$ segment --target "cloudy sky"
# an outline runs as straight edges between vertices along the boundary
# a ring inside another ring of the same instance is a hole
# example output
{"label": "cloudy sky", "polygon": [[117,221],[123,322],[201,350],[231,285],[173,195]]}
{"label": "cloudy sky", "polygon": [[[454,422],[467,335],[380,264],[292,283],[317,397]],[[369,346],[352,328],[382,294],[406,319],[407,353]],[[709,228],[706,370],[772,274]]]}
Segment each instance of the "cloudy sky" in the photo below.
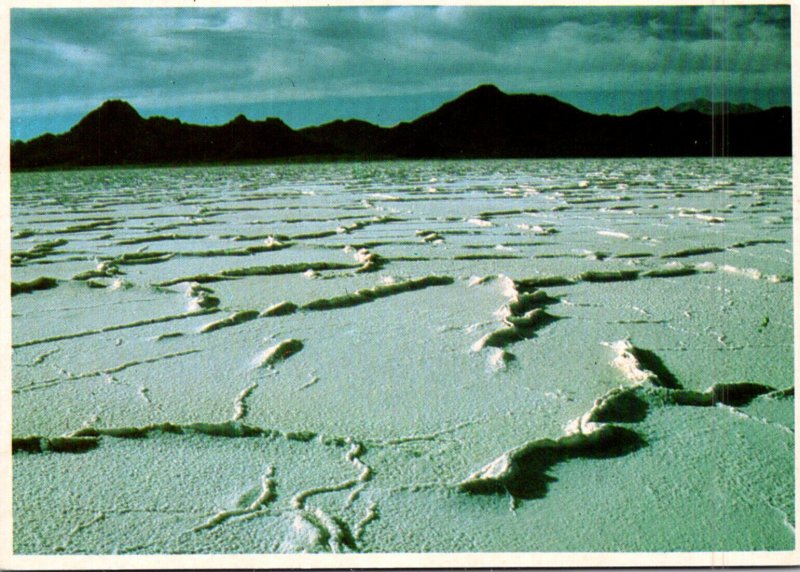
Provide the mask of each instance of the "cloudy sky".
{"label": "cloudy sky", "polygon": [[240,112],[255,120],[277,115],[295,128],[353,116],[387,126],[414,118],[478,84],[493,83],[508,93],[548,93],[590,112],[621,114],[652,106],[668,107],[697,97],[754,103],[763,107],[790,104],[789,6],[667,7],[389,7],[213,9],[13,9],[11,17],[11,86],[12,138],[28,139],[44,132],[62,133],[105,99],[120,98],[131,102],[144,116],[163,115],[203,124],[225,123]]}

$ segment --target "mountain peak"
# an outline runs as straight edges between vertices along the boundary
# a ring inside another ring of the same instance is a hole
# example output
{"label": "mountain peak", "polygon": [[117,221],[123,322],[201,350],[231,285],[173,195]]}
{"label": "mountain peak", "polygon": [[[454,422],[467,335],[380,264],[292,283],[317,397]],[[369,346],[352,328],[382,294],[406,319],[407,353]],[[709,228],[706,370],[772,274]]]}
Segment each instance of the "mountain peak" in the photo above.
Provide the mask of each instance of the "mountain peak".
{"label": "mountain peak", "polygon": [[106,101],[85,116],[73,129],[83,129],[88,127],[95,128],[112,124],[125,126],[138,124],[144,121],[140,114],[126,101],[116,99]]}
{"label": "mountain peak", "polygon": [[251,124],[251,121],[243,114],[239,114],[227,124],[229,125],[240,126],[245,126]]}
{"label": "mountain peak", "polygon": [[131,104],[126,101],[117,99],[105,101],[94,111],[114,117],[128,117],[142,119],[141,115],[136,110]]}
{"label": "mountain peak", "polygon": [[482,84],[466,92],[454,99],[445,103],[435,111],[427,114],[414,121],[417,122],[421,119],[443,113],[450,114],[454,113],[460,115],[472,115],[481,113],[488,109],[497,107],[503,99],[509,96],[495,86],[491,84]]}
{"label": "mountain peak", "polygon": [[493,84],[482,84],[467,92],[465,95],[473,93],[475,94],[496,95],[506,95],[498,87]]}
{"label": "mountain peak", "polygon": [[99,109],[123,109],[136,111],[135,110],[132,105],[128,102],[124,100],[118,99],[112,99],[104,101],[100,106]]}
{"label": "mountain peak", "polygon": [[456,101],[461,100],[472,100],[491,101],[507,95],[493,84],[482,84],[466,92],[456,99]]}

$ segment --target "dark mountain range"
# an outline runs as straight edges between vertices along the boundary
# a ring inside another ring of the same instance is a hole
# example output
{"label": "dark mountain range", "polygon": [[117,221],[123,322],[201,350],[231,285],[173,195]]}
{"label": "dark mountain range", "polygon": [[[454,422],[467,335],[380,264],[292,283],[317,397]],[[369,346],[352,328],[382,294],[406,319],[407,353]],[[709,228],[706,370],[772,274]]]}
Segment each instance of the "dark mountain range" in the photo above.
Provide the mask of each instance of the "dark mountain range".
{"label": "dark mountain range", "polygon": [[142,118],[135,109],[126,102],[114,100],[106,102],[91,112],[67,132],[61,135],[48,134],[25,143],[14,142],[11,151],[11,168],[32,168],[50,166],[76,166],[169,163],[175,164],[232,161],[330,153],[336,151],[327,145],[316,143],[298,133],[276,118],[253,122],[241,115],[223,126],[199,126],[161,117]]}
{"label": "dark mountain range", "polygon": [[747,103],[738,104],[725,101],[713,101],[703,98],[699,98],[695,100],[678,104],[668,110],[681,112],[688,111],[697,111],[706,115],[727,114],[737,115],[762,111],[762,109],[754,105]]}
{"label": "dark mountain range", "polygon": [[443,158],[554,157],[745,156],[791,156],[791,109],[784,106],[763,111],[750,107],[695,103],[665,111],[657,107],[625,116],[593,115],[545,95],[509,95],[488,84],[470,91],[415,120],[386,129],[360,120],[338,121],[294,131],[276,117],[254,122],[241,115],[222,126],[199,126],[161,117],[144,118],[125,101],[108,101],[87,115],[66,133],[58,135],[47,134],[26,142],[12,142],[11,165],[14,170],[50,167],[151,164],[178,164],[307,158]]}

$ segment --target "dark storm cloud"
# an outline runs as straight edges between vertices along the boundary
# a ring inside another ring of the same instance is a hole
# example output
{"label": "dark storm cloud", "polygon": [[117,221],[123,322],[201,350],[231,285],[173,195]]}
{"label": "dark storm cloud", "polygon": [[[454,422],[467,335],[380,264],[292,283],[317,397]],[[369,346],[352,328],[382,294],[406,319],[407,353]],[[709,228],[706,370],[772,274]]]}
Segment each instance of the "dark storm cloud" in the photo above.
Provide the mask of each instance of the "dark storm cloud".
{"label": "dark storm cloud", "polygon": [[650,105],[670,105],[679,94],[736,93],[762,94],[758,104],[788,103],[763,98],[787,98],[790,82],[789,6],[595,7],[390,7],[219,9],[16,9],[12,11],[12,117],[17,121],[58,112],[85,111],[111,97],[122,97],[148,112],[192,106],[238,105],[301,100],[320,106],[322,100],[459,92],[481,83],[495,83],[505,90],[575,95],[609,111],[617,111],[626,94],[645,91],[663,95]]}

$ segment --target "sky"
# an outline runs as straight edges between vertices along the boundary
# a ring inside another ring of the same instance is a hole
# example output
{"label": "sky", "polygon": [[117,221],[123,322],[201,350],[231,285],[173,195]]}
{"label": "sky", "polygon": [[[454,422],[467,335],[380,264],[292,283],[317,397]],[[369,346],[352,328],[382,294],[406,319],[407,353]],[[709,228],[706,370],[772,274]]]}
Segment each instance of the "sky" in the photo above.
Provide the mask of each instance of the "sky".
{"label": "sky", "polygon": [[338,119],[357,118],[386,126],[416,118],[477,85],[491,83],[508,93],[547,93],[592,113],[627,114],[646,107],[666,107],[697,98],[751,103],[764,107],[790,104],[790,6],[581,7],[509,6],[404,6],[309,8],[207,8],[11,9],[11,138],[27,140],[46,132],[62,133],[107,99],[125,99],[144,116],[162,115],[200,124],[222,124],[241,113],[254,120],[277,115],[294,129]]}

